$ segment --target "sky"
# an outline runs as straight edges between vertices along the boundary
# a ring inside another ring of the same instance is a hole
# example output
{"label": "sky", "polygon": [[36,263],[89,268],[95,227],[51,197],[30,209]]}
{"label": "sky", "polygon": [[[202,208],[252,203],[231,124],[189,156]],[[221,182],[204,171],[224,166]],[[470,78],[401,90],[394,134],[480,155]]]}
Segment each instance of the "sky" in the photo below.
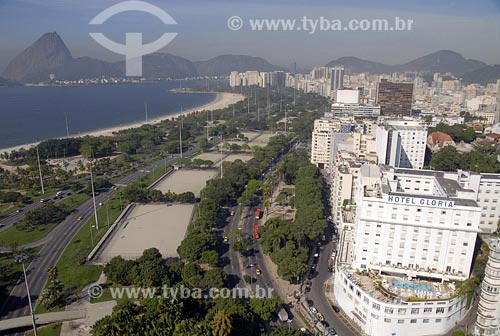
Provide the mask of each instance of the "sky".
{"label": "sky", "polygon": [[[89,36],[89,32],[101,32],[116,42],[124,43],[126,32],[142,32],[146,43],[152,42],[166,32],[178,32],[175,39],[161,50],[193,60],[204,60],[223,54],[241,54],[262,57],[274,64],[287,67],[291,62],[296,62],[299,67],[308,67],[325,64],[342,56],[352,56],[388,64],[400,64],[435,51],[446,49],[461,53],[464,57],[481,60],[489,64],[500,64],[500,0],[438,0],[301,0],[297,1],[285,0],[153,0],[147,1],[168,13],[178,24],[166,25],[150,14],[141,12],[128,12],[115,15],[100,26],[93,26],[88,24],[94,17],[109,6],[122,2],[117,0],[0,0],[0,73],[5,68],[9,61],[44,33],[57,31],[75,57],[88,56],[109,61],[122,61],[124,56],[113,53],[100,45]],[[351,20],[387,19],[391,26],[396,17],[413,21],[411,31],[348,31],[344,30],[304,31],[252,31],[249,19],[294,19],[301,23],[304,16],[312,20],[338,20],[344,25]],[[242,17],[243,27],[236,31],[228,29],[228,19],[233,16]]]}

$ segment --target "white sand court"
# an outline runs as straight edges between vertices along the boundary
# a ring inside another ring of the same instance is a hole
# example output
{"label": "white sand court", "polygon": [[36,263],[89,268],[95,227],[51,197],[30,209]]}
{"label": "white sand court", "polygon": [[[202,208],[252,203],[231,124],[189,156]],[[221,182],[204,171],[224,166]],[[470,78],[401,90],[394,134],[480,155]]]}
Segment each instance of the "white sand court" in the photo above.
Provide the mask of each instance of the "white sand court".
{"label": "white sand court", "polygon": [[117,230],[98,259],[99,262],[107,262],[112,258],[119,255],[126,259],[131,260],[141,256],[144,250],[150,248],[154,247],[158,249],[164,258],[177,256],[177,248],[185,237],[185,233],[190,221],[194,207],[192,204],[149,204],[145,205],[136,205],[130,214],[123,220],[123,224]]}
{"label": "white sand court", "polygon": [[250,147],[257,146],[262,147],[266,146],[269,142],[270,138],[271,138],[276,135],[272,133],[262,133],[262,134],[255,138],[248,144]]}
{"label": "white sand court", "polygon": [[215,151],[211,152],[208,152],[202,153],[192,158],[194,159],[209,160],[216,164],[221,160],[221,156],[220,152]]}
{"label": "white sand court", "polygon": [[242,160],[240,161],[246,162],[253,158],[253,155],[251,154],[232,154],[223,159],[226,162],[233,162],[237,160]]}
{"label": "white sand court", "polygon": [[194,193],[197,198],[201,191],[206,185],[207,181],[213,178],[217,175],[217,171],[213,170],[180,169],[177,170],[162,181],[154,188],[161,191],[164,193],[170,191],[178,194],[190,191]]}

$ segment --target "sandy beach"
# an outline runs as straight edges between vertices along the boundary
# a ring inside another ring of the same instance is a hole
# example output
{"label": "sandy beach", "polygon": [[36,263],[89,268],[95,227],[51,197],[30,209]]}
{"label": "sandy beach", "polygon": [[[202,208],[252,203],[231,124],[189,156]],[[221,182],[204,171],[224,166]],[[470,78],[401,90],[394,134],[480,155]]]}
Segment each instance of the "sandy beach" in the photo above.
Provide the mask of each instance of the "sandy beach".
{"label": "sandy beach", "polygon": [[[211,111],[225,108],[246,98],[243,94],[228,93],[224,92],[222,93],[216,93],[216,97],[210,102],[204,105],[172,114],[150,120],[146,123],[146,121],[129,124],[120,125],[113,127],[83,133],[71,134],[70,137],[97,136],[113,136],[113,133],[122,130],[139,127],[146,124],[156,124],[164,120],[182,115],[186,115],[194,112],[206,110]],[[29,144],[25,144],[9,148],[0,149],[0,153],[10,152],[14,150],[18,150],[24,147],[27,149],[38,144],[36,143]],[[172,91],[180,94],[189,93],[194,94],[200,92],[186,91]]]}

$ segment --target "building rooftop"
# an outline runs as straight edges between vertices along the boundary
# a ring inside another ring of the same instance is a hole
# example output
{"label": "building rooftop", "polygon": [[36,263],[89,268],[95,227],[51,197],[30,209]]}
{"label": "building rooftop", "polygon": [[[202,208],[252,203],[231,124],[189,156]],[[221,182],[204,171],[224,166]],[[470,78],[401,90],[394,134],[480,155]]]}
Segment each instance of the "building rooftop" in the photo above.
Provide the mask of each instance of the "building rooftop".
{"label": "building rooftop", "polygon": [[383,183],[382,189],[383,193],[394,195],[416,197],[423,197],[432,199],[453,201],[455,205],[474,207],[478,207],[477,203],[474,199],[470,198],[459,197],[459,193],[469,193],[473,194],[472,190],[463,188],[456,180],[446,178],[443,171],[438,171],[410,169],[398,168],[394,169],[387,166],[383,166],[384,171],[389,171],[394,170],[394,174],[397,179],[401,178],[401,175],[413,175],[434,177],[438,185],[440,186],[444,193],[440,194],[424,195],[400,190],[391,190],[391,186]]}
{"label": "building rooftop", "polygon": [[363,289],[363,291],[379,301],[397,304],[404,302],[432,301],[447,300],[455,296],[456,292],[455,284],[451,282],[431,281],[415,278],[402,277],[380,274],[376,271],[357,272],[343,266],[342,270],[353,283]]}
{"label": "building rooftop", "polygon": [[488,174],[482,173],[481,176],[486,179],[500,180],[500,174]]}

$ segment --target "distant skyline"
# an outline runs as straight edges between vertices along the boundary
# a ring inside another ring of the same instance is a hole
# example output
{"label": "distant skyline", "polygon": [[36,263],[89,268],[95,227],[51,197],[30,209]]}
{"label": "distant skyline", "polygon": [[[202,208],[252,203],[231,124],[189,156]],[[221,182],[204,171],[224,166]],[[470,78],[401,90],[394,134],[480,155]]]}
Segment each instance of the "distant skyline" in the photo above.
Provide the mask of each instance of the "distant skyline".
{"label": "distant skyline", "polygon": [[[124,41],[124,32],[143,32],[147,41],[153,41],[166,31],[179,33],[177,38],[161,51],[171,53],[194,61],[207,59],[223,54],[240,54],[262,57],[274,64],[286,67],[292,62],[296,62],[299,68],[321,65],[343,56],[352,56],[388,64],[400,64],[438,50],[447,49],[461,53],[466,58],[476,59],[491,64],[500,64],[500,0],[480,0],[472,2],[464,0],[435,2],[431,0],[413,1],[382,0],[377,2],[362,0],[301,0],[297,1],[283,0],[274,1],[270,4],[263,0],[245,1],[241,0],[187,1],[178,0],[166,1],[153,0],[149,2],[165,10],[177,21],[177,25],[165,26],[157,19],[143,13],[125,13],[115,16],[98,29],[117,42]],[[4,70],[9,61],[46,32],[57,31],[75,57],[88,56],[109,61],[121,61],[124,57],[109,52],[96,43],[87,33],[97,29],[88,25],[89,21],[102,10],[121,1],[113,0],[18,0],[14,1],[0,0],[0,72]],[[412,31],[394,32],[329,31],[312,34],[305,32],[260,32],[247,29],[232,31],[227,28],[227,19],[234,15],[241,16],[244,20],[256,18],[299,19],[305,15],[310,18],[322,17],[347,21],[351,19],[403,18],[414,20]]]}

